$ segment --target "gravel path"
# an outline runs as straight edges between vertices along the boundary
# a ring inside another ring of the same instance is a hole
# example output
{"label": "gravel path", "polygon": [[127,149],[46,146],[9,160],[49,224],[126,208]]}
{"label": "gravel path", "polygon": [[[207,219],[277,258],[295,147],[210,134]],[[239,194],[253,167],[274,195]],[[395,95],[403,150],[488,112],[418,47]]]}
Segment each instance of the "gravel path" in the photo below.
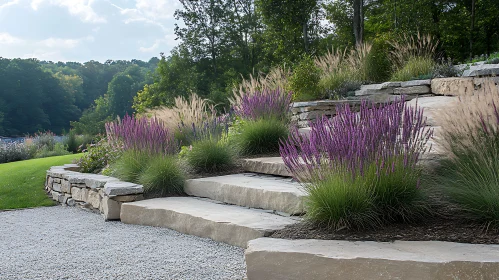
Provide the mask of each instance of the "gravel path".
{"label": "gravel path", "polygon": [[244,250],[208,239],[183,234],[167,229],[123,224],[119,222],[104,222],[101,216],[76,208],[57,206],[15,211],[0,212],[0,279],[177,279],[243,279],[245,275]]}

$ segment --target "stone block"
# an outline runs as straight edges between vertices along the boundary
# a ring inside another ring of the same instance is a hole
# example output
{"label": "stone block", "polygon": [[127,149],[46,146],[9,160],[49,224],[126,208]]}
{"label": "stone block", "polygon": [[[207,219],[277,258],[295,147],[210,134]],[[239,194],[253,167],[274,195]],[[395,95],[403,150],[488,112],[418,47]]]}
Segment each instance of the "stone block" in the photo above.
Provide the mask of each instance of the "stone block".
{"label": "stone block", "polygon": [[128,202],[139,201],[144,199],[144,197],[141,193],[140,195],[132,195],[118,196],[110,197],[111,199],[116,201],[119,202]]}
{"label": "stone block", "polygon": [[436,96],[434,97],[424,97],[412,100],[407,102],[407,106],[417,106],[423,110],[423,116],[426,117],[426,124],[429,126],[439,126],[438,121],[438,113],[447,110],[452,110],[452,107],[455,106],[455,102],[458,97],[448,96]]}
{"label": "stone block", "polygon": [[184,189],[185,193],[192,196],[200,197],[204,197],[230,204],[253,208],[273,210],[290,214],[300,214],[305,212],[304,205],[305,194],[299,183],[294,182],[289,178],[282,178],[265,175],[259,175],[251,174],[236,174],[223,176],[211,177],[187,180]]}
{"label": "stone block", "polygon": [[78,201],[80,201],[87,202],[88,200],[89,190],[85,188],[81,188],[73,187],[72,186],[71,191],[72,198]]}
{"label": "stone block", "polygon": [[59,201],[63,204],[67,204],[68,199],[71,199],[71,195],[67,194],[64,194],[62,198],[60,199],[63,201]]}
{"label": "stone block", "polygon": [[291,240],[267,238],[260,238],[249,242],[248,248],[245,253],[248,280],[264,279],[283,280],[313,279],[317,280],[328,279],[356,280],[360,279],[381,280],[410,279],[418,280],[447,279],[499,279],[499,245],[464,244],[451,242],[429,241],[399,241],[391,242],[319,240]]}
{"label": "stone block", "polygon": [[473,94],[474,90],[474,83],[473,78],[467,77],[469,78],[443,78],[433,79],[431,82],[431,90],[433,94],[449,96],[462,96],[466,95]]}
{"label": "stone block", "polygon": [[322,117],[323,116],[334,116],[336,112],[335,111],[314,111],[302,113],[298,115],[300,120],[314,120]]}
{"label": "stone block", "polygon": [[395,88],[394,90],[394,94],[399,95],[412,95],[429,94],[431,93],[431,89],[430,86],[425,85],[421,85],[419,86],[405,87]]}
{"label": "stone block", "polygon": [[64,195],[62,193],[55,191],[53,191],[51,192],[52,198],[54,201],[58,201],[58,202],[62,200],[63,200]]}
{"label": "stone block", "polygon": [[142,194],[143,192],[143,186],[141,185],[136,184],[127,182],[117,181],[110,181],[112,182],[107,182],[104,187],[104,193],[109,196],[131,195],[134,194]]}
{"label": "stone block", "polygon": [[72,207],[76,205],[76,201],[72,198],[69,198],[66,203],[67,203],[67,205]]}
{"label": "stone block", "polygon": [[[281,176],[290,177],[292,176],[290,172],[287,169],[281,157],[269,157],[265,158],[261,158],[243,159],[242,166],[246,172],[250,172]],[[309,133],[308,129],[305,133]]]}
{"label": "stone block", "polygon": [[87,202],[95,209],[100,209],[101,200],[101,196],[100,195],[97,191],[91,190],[88,193],[88,197]]}
{"label": "stone block", "polygon": [[403,82],[401,83],[401,87],[406,87],[423,86],[430,86],[431,84],[431,79],[428,79],[424,80],[414,80]]}
{"label": "stone block", "polygon": [[47,175],[46,185],[47,189],[51,190],[52,188],[53,183],[54,181],[52,177],[48,176]]}
{"label": "stone block", "polygon": [[62,192],[62,187],[60,183],[55,183],[55,181],[52,185],[52,190],[53,190],[57,192]]}
{"label": "stone block", "polygon": [[92,174],[92,175],[85,178],[85,183],[87,187],[94,189],[99,188],[103,188],[107,182],[118,182],[120,181],[116,178],[111,177],[102,175]]}
{"label": "stone block", "polygon": [[117,201],[111,199],[107,196],[102,197],[101,206],[101,212],[104,217],[105,221],[112,220],[120,220],[121,203]]}
{"label": "stone block", "polygon": [[67,193],[71,193],[71,185],[68,180],[62,180],[61,185],[61,191]]}
{"label": "stone block", "polygon": [[463,77],[470,77],[491,76],[499,76],[499,64],[483,64],[479,65],[473,65],[463,72]]}
{"label": "stone block", "polygon": [[217,241],[245,248],[248,241],[260,237],[267,236],[277,230],[298,222],[295,218],[285,217],[254,209],[250,209],[233,205],[219,204],[195,198],[187,197],[169,197],[167,198],[159,198],[127,203],[122,203],[120,218],[123,223],[162,227],[166,227],[187,234],[210,238]]}

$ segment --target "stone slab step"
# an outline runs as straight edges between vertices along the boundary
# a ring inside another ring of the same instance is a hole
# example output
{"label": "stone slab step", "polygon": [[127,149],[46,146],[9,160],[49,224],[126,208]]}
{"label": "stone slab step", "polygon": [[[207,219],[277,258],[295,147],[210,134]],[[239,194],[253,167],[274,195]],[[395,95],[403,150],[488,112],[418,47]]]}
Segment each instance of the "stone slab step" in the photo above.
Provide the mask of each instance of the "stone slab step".
{"label": "stone slab step", "polygon": [[299,219],[288,217],[284,217],[260,210],[254,209],[250,209],[232,205],[220,204],[198,198],[186,197],[170,197],[166,198],[159,198],[128,203],[123,204],[121,210],[121,219],[122,223],[162,227],[169,228],[187,234],[210,238],[217,241],[245,248],[248,241],[256,238],[268,236],[275,231],[283,228],[288,225],[296,223]]}
{"label": "stone slab step", "polygon": [[248,280],[259,279],[289,280],[308,279],[332,279],[353,280],[368,279],[373,280],[402,279],[499,279],[499,245],[486,245],[433,241],[396,241],[392,243],[367,241],[363,242],[328,240],[290,240],[267,238],[260,238],[249,242],[245,255]]}
{"label": "stone slab step", "polygon": [[290,177],[292,176],[290,172],[287,169],[281,157],[267,157],[265,158],[260,158],[244,159],[242,165],[245,171],[279,176]]}
{"label": "stone slab step", "polygon": [[301,187],[298,183],[292,181],[292,179],[266,175],[261,175],[250,173],[223,176],[203,178],[187,180],[183,191],[192,196],[204,197],[226,203],[240,206],[270,210],[274,210],[290,214],[299,214],[304,213],[304,207],[303,202],[305,195]]}

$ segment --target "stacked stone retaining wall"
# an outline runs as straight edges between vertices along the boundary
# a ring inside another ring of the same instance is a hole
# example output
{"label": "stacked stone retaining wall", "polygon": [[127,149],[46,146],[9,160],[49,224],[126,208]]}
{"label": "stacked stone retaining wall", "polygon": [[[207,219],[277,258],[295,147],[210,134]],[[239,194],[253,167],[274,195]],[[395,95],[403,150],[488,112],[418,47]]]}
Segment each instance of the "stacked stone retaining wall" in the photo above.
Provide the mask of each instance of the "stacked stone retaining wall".
{"label": "stacked stone retaining wall", "polygon": [[55,166],[47,171],[45,186],[46,191],[53,200],[68,206],[79,206],[100,212],[104,216],[105,220],[120,220],[121,207],[122,203],[143,200],[143,186],[121,181],[115,178],[96,174],[89,174],[77,172],[78,166],[74,164],[68,164],[63,166]]}
{"label": "stacked stone retaining wall", "polygon": [[[404,82],[387,82],[380,84],[363,85],[360,89],[355,92],[355,96],[345,100],[326,100],[306,102],[296,102],[292,104],[292,120],[297,123],[300,127],[307,127],[308,123],[322,116],[331,117],[335,115],[337,106],[347,104],[358,106],[362,100],[368,100],[377,103],[382,103],[392,101],[403,95],[406,101],[421,97],[448,96],[460,96],[468,94],[479,94],[486,89],[491,89],[499,91],[499,76],[483,76],[487,73],[496,73],[491,70],[496,68],[486,68],[487,72],[473,72],[474,76],[451,78],[442,78],[423,80],[416,80]],[[499,66],[496,65],[498,74],[499,72]]]}

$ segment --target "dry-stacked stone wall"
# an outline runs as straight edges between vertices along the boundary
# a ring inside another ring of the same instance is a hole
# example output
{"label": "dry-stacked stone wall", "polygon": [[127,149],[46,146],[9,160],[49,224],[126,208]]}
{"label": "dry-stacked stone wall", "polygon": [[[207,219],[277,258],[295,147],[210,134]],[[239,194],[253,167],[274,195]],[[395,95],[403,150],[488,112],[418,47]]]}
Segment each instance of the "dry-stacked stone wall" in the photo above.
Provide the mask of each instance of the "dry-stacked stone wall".
{"label": "dry-stacked stone wall", "polygon": [[469,77],[445,78],[440,78],[424,80],[416,80],[404,82],[387,82],[380,84],[363,85],[360,89],[355,92],[355,97],[345,100],[326,100],[307,102],[296,102],[292,104],[292,120],[297,123],[299,127],[307,127],[309,122],[323,116],[332,117],[336,115],[336,106],[347,104],[358,106],[362,100],[368,100],[377,103],[383,103],[393,101],[403,95],[406,101],[423,97],[454,96],[460,96],[468,94],[476,94],[488,88],[497,89],[499,92],[499,76],[493,73],[499,73],[499,64],[494,67],[488,66],[481,70],[476,69],[468,73]]}
{"label": "dry-stacked stone wall", "polygon": [[120,220],[121,207],[122,203],[143,200],[143,186],[137,184],[121,181],[115,178],[96,174],[90,174],[77,172],[78,166],[74,164],[68,164],[63,166],[55,166],[47,171],[45,186],[47,192],[52,199],[64,205],[71,206],[79,206],[98,211],[104,216],[105,220]]}

